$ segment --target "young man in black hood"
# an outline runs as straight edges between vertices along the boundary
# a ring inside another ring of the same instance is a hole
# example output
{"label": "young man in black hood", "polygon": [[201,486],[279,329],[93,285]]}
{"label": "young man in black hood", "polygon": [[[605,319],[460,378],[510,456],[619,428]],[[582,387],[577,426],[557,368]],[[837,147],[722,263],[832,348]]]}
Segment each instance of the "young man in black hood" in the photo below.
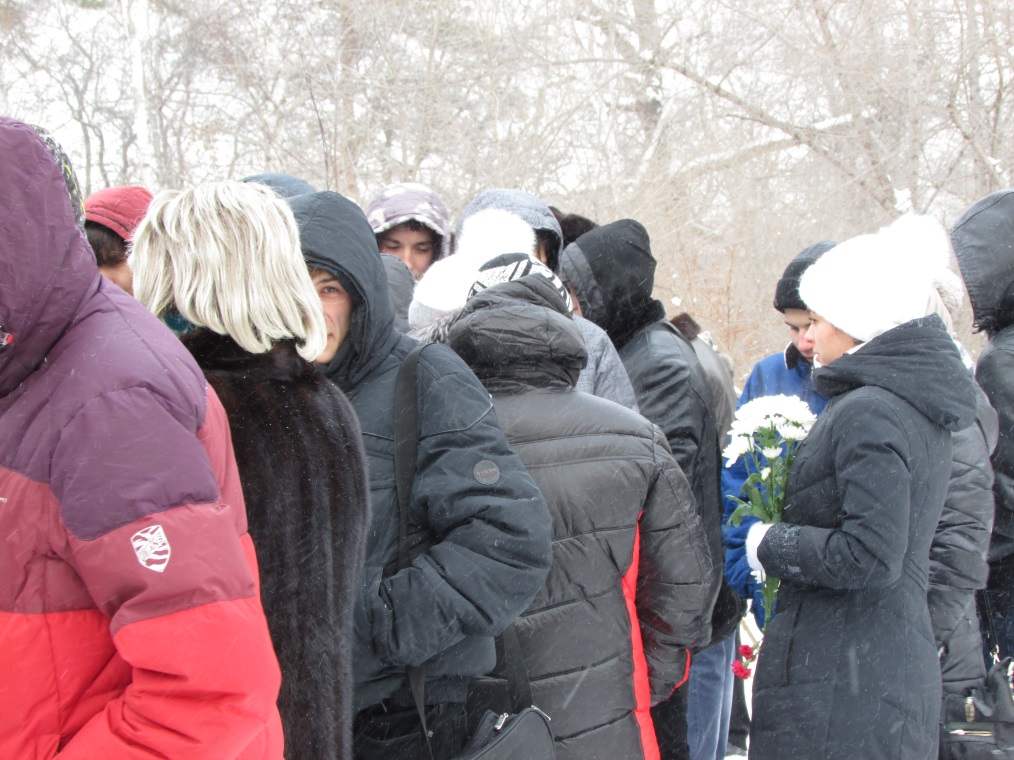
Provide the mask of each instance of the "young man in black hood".
{"label": "young man in black hood", "polygon": [[[354,652],[356,717],[353,749],[357,758],[431,758],[452,758],[468,738],[464,704],[469,677],[489,672],[495,663],[494,638],[529,604],[544,581],[551,562],[550,521],[545,500],[510,447],[495,418],[490,397],[473,373],[449,348],[437,345],[425,349],[417,367],[418,435],[415,474],[412,486],[408,543],[414,556],[410,568],[389,575],[398,551],[398,513],[394,468],[394,413],[398,369],[418,342],[395,331],[387,281],[374,234],[363,212],[349,200],[333,192],[319,192],[288,199],[299,226],[302,250],[323,303],[328,330],[328,347],[319,359],[327,376],[345,392],[359,417],[367,453],[372,509],[361,595],[356,611]],[[426,725],[433,732],[428,747],[407,681],[407,667],[425,665]]]}
{"label": "young man in black hood", "polygon": [[[713,556],[722,557],[720,476],[721,458],[714,410],[710,408],[708,384],[690,341],[665,319],[665,308],[652,295],[656,262],[651,252],[647,232],[641,224],[628,218],[595,228],[564,249],[560,270],[577,295],[585,316],[606,331],[617,350],[632,383],[641,414],[661,428],[674,455],[691,484]],[[663,759],[686,757],[686,689],[678,689],[673,698],[652,710]],[[718,610],[717,629],[709,632],[717,641],[732,634],[740,618],[741,602],[726,586]],[[699,648],[708,645],[712,636],[696,643]],[[713,591],[717,598],[719,585],[716,580]]]}

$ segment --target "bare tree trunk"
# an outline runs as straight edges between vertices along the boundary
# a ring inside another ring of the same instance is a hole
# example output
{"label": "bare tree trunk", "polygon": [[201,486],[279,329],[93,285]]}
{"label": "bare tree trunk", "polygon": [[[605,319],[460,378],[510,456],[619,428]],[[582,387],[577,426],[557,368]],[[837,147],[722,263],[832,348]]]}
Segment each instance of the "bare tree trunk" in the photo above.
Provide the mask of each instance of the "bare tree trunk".
{"label": "bare tree trunk", "polygon": [[159,187],[159,175],[163,173],[156,170],[156,157],[151,135],[151,110],[146,83],[146,64],[144,52],[152,32],[150,25],[152,21],[148,0],[120,0],[119,4],[124,26],[127,32],[133,103],[133,126],[136,146],[133,170],[141,184],[150,187]]}

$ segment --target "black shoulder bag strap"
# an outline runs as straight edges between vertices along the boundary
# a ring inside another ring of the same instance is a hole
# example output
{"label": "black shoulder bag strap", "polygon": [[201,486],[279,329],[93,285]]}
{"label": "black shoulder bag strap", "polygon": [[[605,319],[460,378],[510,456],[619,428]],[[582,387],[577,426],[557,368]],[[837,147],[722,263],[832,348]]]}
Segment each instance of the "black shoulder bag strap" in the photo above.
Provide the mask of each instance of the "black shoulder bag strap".
{"label": "black shoulder bag strap", "polygon": [[529,677],[514,625],[512,624],[495,640],[498,660],[504,663],[504,670],[510,699],[511,711],[516,714],[523,710],[535,706]]}
{"label": "black shoulder bag strap", "polygon": [[410,352],[399,369],[396,380],[394,435],[395,439],[394,462],[397,497],[399,508],[398,550],[396,570],[400,571],[411,565],[407,542],[408,519],[411,500],[411,491],[415,473],[418,434],[418,412],[416,386],[417,364],[425,344],[417,347]]}
{"label": "black shoulder bag strap", "polygon": [[[414,481],[418,438],[418,413],[416,385],[418,360],[426,344],[422,344],[411,351],[401,365],[396,378],[394,434],[395,438],[394,461],[396,491],[399,509],[398,542],[396,572],[409,567],[411,563],[407,540],[412,485]],[[425,717],[425,671],[423,667],[407,667],[409,684],[421,722],[423,734],[428,746],[430,736]]]}

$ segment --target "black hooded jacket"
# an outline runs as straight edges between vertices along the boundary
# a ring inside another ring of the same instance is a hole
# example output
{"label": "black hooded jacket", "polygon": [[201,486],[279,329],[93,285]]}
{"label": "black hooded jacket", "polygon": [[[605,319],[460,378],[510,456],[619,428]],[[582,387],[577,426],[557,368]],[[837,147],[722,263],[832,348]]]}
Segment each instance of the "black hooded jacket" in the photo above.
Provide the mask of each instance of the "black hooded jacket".
{"label": "black hooded jacket", "polygon": [[1014,188],[987,195],[968,209],[953,227],[951,235],[959,266],[968,291],[976,324],[989,335],[989,343],[981,354],[976,369],[976,379],[988,397],[999,418],[999,437],[992,461],[994,472],[995,517],[989,557],[995,578],[991,577],[991,585],[1003,575],[1004,585],[1009,588],[1014,581]]}
{"label": "black hooded jacket", "polygon": [[[300,230],[302,250],[309,266],[331,272],[354,300],[350,331],[325,372],[347,395],[358,416],[367,453],[372,514],[367,543],[362,592],[356,611],[355,674],[356,706],[361,709],[391,696],[405,686],[407,666],[426,665],[428,702],[463,701],[468,678],[489,671],[495,663],[493,636],[500,633],[530,602],[544,580],[551,561],[549,516],[544,499],[509,445],[496,420],[490,397],[466,365],[446,346],[434,345],[423,351],[416,374],[419,434],[408,539],[414,555],[411,568],[383,577],[396,558],[398,515],[393,464],[395,383],[399,367],[418,342],[395,331],[387,280],[373,232],[360,208],[334,192],[321,192],[289,199]],[[403,689],[397,699],[411,704]]]}
{"label": "black hooded jacket", "polygon": [[[546,496],[553,519],[553,566],[543,588],[516,625],[532,682],[536,704],[551,716],[559,758],[609,757],[618,760],[658,756],[646,707],[663,699],[686,677],[687,648],[708,634],[710,606],[721,568],[711,555],[687,480],[670,454],[661,431],[631,410],[573,389],[587,352],[579,329],[567,315],[564,301],[546,278],[532,275],[491,287],[472,297],[449,331],[449,344],[470,365],[491,393],[499,417],[512,444]],[[484,678],[474,689],[481,696],[496,687]]]}
{"label": "black hooded jacket", "polygon": [[816,756],[830,760],[885,758],[920,760],[935,756],[941,693],[939,664],[927,607],[929,555],[950,479],[952,456],[951,433],[972,425],[976,408],[973,381],[937,316],[931,316],[895,327],[814,373],[814,386],[831,400],[797,452],[787,483],[783,522],[772,526],[759,544],[758,557],[766,572],[782,580],[775,615],[764,637],[755,679],[750,754],[758,760]]}
{"label": "black hooded jacket", "polygon": [[[647,231],[640,223],[628,219],[601,226],[587,233],[563,251],[561,269],[578,296],[584,315],[607,331],[617,349],[633,386],[640,413],[663,430],[675,458],[689,480],[707,531],[712,556],[722,557],[721,519],[723,511],[720,488],[721,458],[714,410],[709,408],[710,388],[691,342],[666,320],[663,305],[652,297],[655,261],[651,253]],[[725,618],[734,618],[738,613],[733,609]]]}

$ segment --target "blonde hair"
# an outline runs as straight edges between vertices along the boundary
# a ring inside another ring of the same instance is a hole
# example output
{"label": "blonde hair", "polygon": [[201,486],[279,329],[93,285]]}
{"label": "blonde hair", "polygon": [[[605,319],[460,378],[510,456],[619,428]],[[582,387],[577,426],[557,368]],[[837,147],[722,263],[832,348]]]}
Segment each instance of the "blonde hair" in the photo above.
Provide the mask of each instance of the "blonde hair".
{"label": "blonde hair", "polygon": [[173,306],[190,323],[230,337],[245,350],[255,354],[267,352],[277,340],[296,339],[299,355],[311,362],[325,350],[326,331],[321,304],[301,253],[297,224],[288,205],[269,188],[253,183],[227,181],[204,183],[183,191],[164,191],[155,196],[136,231],[129,262],[134,274],[134,290],[136,298],[158,317]]}

